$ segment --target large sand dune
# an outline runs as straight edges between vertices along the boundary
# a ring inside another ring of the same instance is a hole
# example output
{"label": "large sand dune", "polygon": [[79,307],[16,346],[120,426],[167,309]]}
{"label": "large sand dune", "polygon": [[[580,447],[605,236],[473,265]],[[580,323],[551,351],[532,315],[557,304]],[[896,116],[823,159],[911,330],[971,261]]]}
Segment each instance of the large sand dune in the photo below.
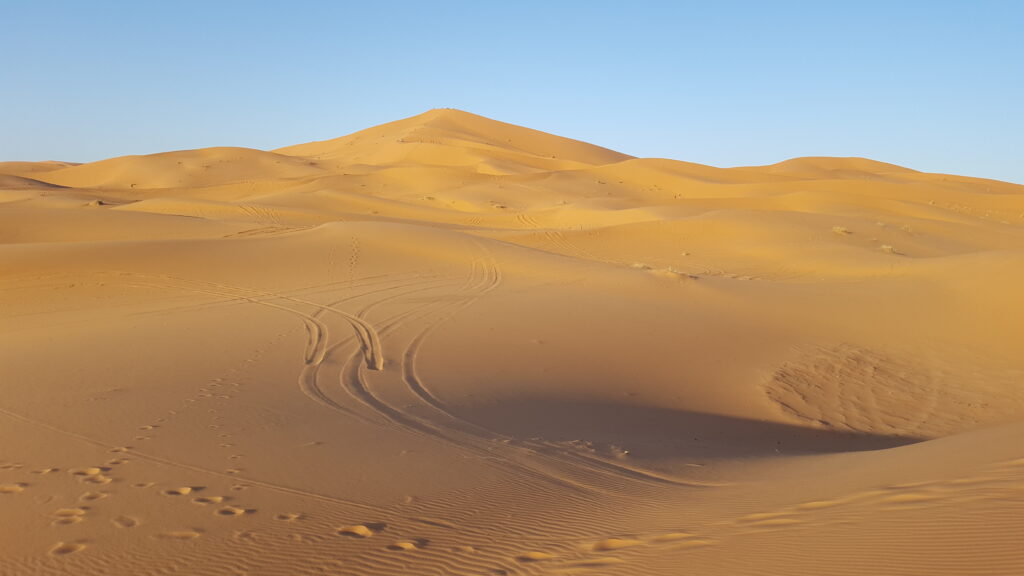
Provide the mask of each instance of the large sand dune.
{"label": "large sand dune", "polygon": [[769,166],[725,169],[663,159],[643,159],[454,110],[436,110],[340,138],[269,151],[217,148],[118,158],[88,164],[0,162],[0,575],[278,575],[491,574],[709,575],[1024,574],[1024,185],[917,171],[860,158],[800,158]]}

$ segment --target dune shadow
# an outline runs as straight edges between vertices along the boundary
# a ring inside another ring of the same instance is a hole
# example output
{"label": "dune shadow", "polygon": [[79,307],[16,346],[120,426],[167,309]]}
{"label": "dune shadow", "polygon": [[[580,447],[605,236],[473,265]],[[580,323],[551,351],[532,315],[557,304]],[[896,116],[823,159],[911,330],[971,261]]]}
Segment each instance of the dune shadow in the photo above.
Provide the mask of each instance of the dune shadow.
{"label": "dune shadow", "polygon": [[926,439],[916,437],[868,434],[842,430],[819,428],[656,407],[594,402],[575,402],[545,398],[525,398],[484,405],[453,407],[453,411],[465,420],[498,433],[520,440],[541,439],[547,442],[565,443],[608,455],[628,453],[633,458],[669,458],[680,457],[727,458],[761,456],[836,453],[885,449],[919,442]]}

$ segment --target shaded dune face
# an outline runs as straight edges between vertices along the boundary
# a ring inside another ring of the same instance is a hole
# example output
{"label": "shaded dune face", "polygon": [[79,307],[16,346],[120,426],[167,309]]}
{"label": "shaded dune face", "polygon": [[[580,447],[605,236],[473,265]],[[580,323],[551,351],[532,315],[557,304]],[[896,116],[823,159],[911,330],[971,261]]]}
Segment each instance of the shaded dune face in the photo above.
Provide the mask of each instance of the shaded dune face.
{"label": "shaded dune face", "polygon": [[862,158],[799,158],[768,166],[721,168],[627,154],[446,108],[334,139],[277,149],[213,148],[117,158],[87,164],[0,162],[0,436],[11,439],[0,451],[0,576],[160,574],[602,574],[623,575],[732,574],[1024,574],[1020,538],[1024,500],[1024,307],[1024,186],[923,172]]}

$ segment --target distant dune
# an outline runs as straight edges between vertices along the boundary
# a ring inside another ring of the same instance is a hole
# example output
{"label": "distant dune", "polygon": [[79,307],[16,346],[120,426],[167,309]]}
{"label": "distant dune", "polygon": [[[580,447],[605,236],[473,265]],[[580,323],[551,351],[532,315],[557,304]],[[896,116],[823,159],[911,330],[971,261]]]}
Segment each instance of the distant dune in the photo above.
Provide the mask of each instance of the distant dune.
{"label": "distant dune", "polygon": [[61,186],[26,177],[8,174],[0,174],[0,189],[7,190],[31,189],[50,188],[61,188]]}
{"label": "distant dune", "polygon": [[667,159],[643,158],[445,108],[334,139],[277,149],[215,148],[123,157],[85,164],[0,162],[0,435],[0,575],[300,575],[481,574],[708,575],[1024,574],[1024,185],[923,172],[864,158],[798,158],[767,166],[720,168]]}

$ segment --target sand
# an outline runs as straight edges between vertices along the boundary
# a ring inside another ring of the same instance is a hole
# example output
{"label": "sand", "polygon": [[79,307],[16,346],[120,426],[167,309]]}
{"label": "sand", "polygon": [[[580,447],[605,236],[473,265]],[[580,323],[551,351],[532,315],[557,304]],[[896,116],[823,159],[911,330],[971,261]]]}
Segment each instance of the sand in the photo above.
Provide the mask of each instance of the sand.
{"label": "sand", "polygon": [[455,110],[436,110],[340,138],[270,151],[216,148],[117,158],[88,164],[0,162],[0,575],[220,575],[551,574],[666,575],[1023,574],[1024,557],[1024,185],[913,170],[860,158],[800,158],[769,166],[724,169],[670,160],[639,158]]}

